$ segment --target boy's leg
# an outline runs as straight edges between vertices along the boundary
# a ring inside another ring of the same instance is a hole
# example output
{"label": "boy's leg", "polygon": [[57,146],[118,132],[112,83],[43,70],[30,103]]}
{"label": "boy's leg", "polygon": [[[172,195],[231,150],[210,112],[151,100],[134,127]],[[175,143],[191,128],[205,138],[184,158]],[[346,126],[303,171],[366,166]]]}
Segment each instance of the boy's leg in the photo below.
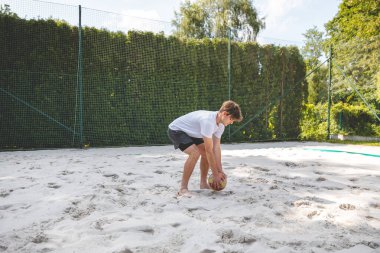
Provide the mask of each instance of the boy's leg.
{"label": "boy's leg", "polygon": [[210,187],[208,186],[207,179],[209,169],[209,165],[205,151],[205,148],[204,143],[197,145],[200,155],[201,155],[200,168],[200,177],[201,175],[200,182],[200,189],[209,189]]}
{"label": "boy's leg", "polygon": [[200,154],[199,150],[195,144],[193,144],[183,151],[184,153],[188,154],[188,157],[184,165],[183,175],[182,176],[181,187],[179,193],[181,195],[185,195],[183,194],[189,193],[188,186],[189,180],[191,176],[195,166],[199,158]]}

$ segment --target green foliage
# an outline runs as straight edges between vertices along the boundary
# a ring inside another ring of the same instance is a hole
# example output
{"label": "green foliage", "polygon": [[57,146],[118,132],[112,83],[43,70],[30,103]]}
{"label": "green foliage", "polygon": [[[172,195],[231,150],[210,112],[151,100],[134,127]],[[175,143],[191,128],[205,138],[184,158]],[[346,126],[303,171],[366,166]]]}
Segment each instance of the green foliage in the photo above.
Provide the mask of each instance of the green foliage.
{"label": "green foliage", "polygon": [[306,62],[307,70],[309,71],[317,67],[320,63],[320,58],[322,57],[323,53],[323,32],[318,31],[317,27],[315,26],[312,28],[307,30],[303,35],[305,38],[305,45],[302,47],[301,52]]}
{"label": "green foliage", "polygon": [[[330,133],[350,135],[371,136],[379,136],[380,125],[368,108],[361,104],[350,104],[339,102],[341,103],[334,104],[331,109],[331,118]],[[319,104],[305,104],[300,125],[301,129],[301,133],[300,138],[307,140],[325,140],[327,137],[327,104],[317,103]]]}
{"label": "green foliage", "polygon": [[320,59],[323,54],[323,32],[318,31],[317,27],[314,26],[313,28],[307,30],[305,34],[303,34],[305,38],[305,45],[302,47],[301,52],[305,60],[307,73],[312,72],[307,78],[308,88],[308,93],[307,102],[312,104],[316,104],[322,102],[326,102],[327,98],[327,76],[328,70],[326,65],[321,65]]}
{"label": "green foliage", "polygon": [[[323,41],[323,33],[317,31],[315,27],[305,32],[306,44],[302,51],[309,71],[319,63],[318,59],[321,55],[323,44],[323,51],[327,52],[331,45],[333,49],[332,88],[331,133],[337,133],[368,136],[378,135],[379,122],[374,117],[368,108],[350,85],[354,83],[359,92],[363,95],[373,108],[380,109],[379,92],[380,86],[376,77],[380,70],[380,39],[379,35],[380,25],[380,2],[376,0],[361,1],[357,0],[343,0],[335,17],[325,25],[327,33],[329,38]],[[328,69],[323,66],[308,77],[308,103],[305,108],[301,125],[301,138],[322,140],[326,138],[327,124],[327,105],[323,104],[327,99],[327,78]]]}
{"label": "green foliage", "polygon": [[[85,144],[92,146],[162,144],[169,142],[166,132],[168,124],[176,117],[197,109],[218,110],[222,102],[228,99],[227,39],[182,39],[145,32],[132,31],[127,34],[85,27],[83,31],[83,78],[84,128]],[[70,147],[78,143],[78,136],[57,124],[53,119],[78,132],[77,54],[78,46],[78,28],[69,26],[65,22],[53,20],[24,20],[9,16],[0,16],[0,52],[3,58],[0,62],[0,87],[46,114],[49,118],[0,91],[0,107],[5,109],[0,118],[0,147]],[[240,104],[246,120],[257,117],[232,137],[231,141],[244,141],[268,139],[297,138],[300,132],[299,125],[304,88],[302,81],[305,74],[305,65],[297,48],[278,47],[271,45],[262,47],[255,43],[232,43],[232,77],[231,98]],[[240,125],[235,123],[231,128],[231,132],[235,131]],[[228,140],[227,130],[223,140]]]}
{"label": "green foliage", "polygon": [[251,1],[247,0],[219,0],[215,1],[205,0],[198,0],[194,2],[187,0],[181,4],[179,13],[175,12],[176,19],[172,22],[176,29],[175,35],[181,38],[195,38],[199,39],[206,38],[228,38],[228,30],[231,29],[233,39],[237,41],[255,41],[258,33],[265,27],[264,20],[259,18],[256,10],[252,5]]}
{"label": "green foliage", "polygon": [[332,112],[335,121],[339,127],[339,132],[346,134],[356,135],[371,136],[376,135],[376,125],[379,125],[374,116],[366,106],[362,104],[346,104],[341,102],[334,105]]}
{"label": "green foliage", "polygon": [[375,79],[376,77],[376,94],[375,92],[377,102],[380,103],[380,69],[377,73]]}
{"label": "green foliage", "polygon": [[[327,33],[330,38],[326,41],[326,46],[332,45],[333,49],[335,63],[342,69],[346,75],[355,81],[360,91],[371,104],[376,100],[375,94],[376,88],[376,75],[379,71],[380,61],[380,1],[376,0],[369,0],[365,1],[357,0],[343,0],[339,7],[339,11],[333,19],[326,24]],[[333,71],[334,81],[333,79],[335,93],[339,93],[337,98],[344,100],[353,93],[347,86],[347,81],[342,73],[338,69],[334,67]],[[358,101],[359,97],[355,96],[353,100]]]}
{"label": "green foliage", "polygon": [[327,101],[328,93],[328,82],[327,78],[328,74],[328,68],[325,66],[321,66],[320,68],[307,77],[308,87],[308,95],[307,102],[312,104],[323,103]]}
{"label": "green foliage", "polygon": [[380,29],[379,16],[380,6],[380,2],[376,0],[368,0],[364,1],[360,0],[343,0],[339,7],[339,10],[336,16],[330,21],[326,24],[326,28],[330,35],[333,42],[338,42],[338,39],[348,41],[356,37],[366,39],[378,35]]}
{"label": "green foliage", "polygon": [[[318,103],[317,105],[311,104],[305,104],[304,107],[300,124],[301,131],[300,138],[304,140],[319,140],[317,141],[325,140],[327,136],[327,104]],[[335,124],[332,124],[332,129],[336,129]]]}

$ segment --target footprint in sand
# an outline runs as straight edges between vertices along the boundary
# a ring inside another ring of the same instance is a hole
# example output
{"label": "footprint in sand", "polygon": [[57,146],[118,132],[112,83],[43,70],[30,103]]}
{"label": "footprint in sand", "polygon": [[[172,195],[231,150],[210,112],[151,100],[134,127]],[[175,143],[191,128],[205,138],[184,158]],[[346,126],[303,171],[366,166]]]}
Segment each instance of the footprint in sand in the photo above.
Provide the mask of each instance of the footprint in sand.
{"label": "footprint in sand", "polygon": [[43,243],[48,241],[48,240],[47,236],[43,233],[41,233],[37,234],[33,239],[32,237],[32,242],[38,244]]}
{"label": "footprint in sand", "polygon": [[340,207],[339,208],[343,210],[354,210],[356,209],[355,205],[349,204],[342,204],[338,206]]}
{"label": "footprint in sand", "polygon": [[308,218],[311,219],[315,216],[318,215],[318,211],[313,211],[308,214],[307,215]]}
{"label": "footprint in sand", "polygon": [[156,184],[152,187],[151,192],[151,194],[158,195],[162,194],[163,193],[171,192],[172,191],[170,187],[166,185]]}
{"label": "footprint in sand", "polygon": [[10,208],[11,207],[13,206],[11,205],[1,205],[0,208],[0,210],[6,210]]}
{"label": "footprint in sand", "polygon": [[296,200],[298,201],[293,201],[295,202],[291,203],[291,205],[296,207],[305,206],[310,206],[311,204],[309,201],[305,200]]}
{"label": "footprint in sand", "polygon": [[60,173],[62,175],[70,175],[75,173],[76,172],[72,171],[65,170]]}
{"label": "footprint in sand", "polygon": [[126,181],[128,180],[123,180],[123,183],[126,185],[130,185],[135,183],[135,181],[134,180],[130,180]]}
{"label": "footprint in sand", "polygon": [[182,160],[178,158],[173,156],[171,156],[167,159],[165,160],[168,161],[179,161]]}
{"label": "footprint in sand", "polygon": [[207,195],[210,196],[216,195],[219,196],[231,196],[235,194],[235,192],[233,191],[209,191],[211,192]]}
{"label": "footprint in sand", "polygon": [[224,229],[217,232],[220,238],[217,242],[221,243],[230,244],[247,244],[249,245],[255,242],[256,242],[256,237],[255,239],[252,235],[248,234],[241,233],[240,231],[234,231],[230,229]]}
{"label": "footprint in sand", "polygon": [[120,177],[118,176],[120,175],[118,175],[114,173],[109,173],[111,174],[103,174],[104,177],[111,178],[115,180]]}
{"label": "footprint in sand", "polygon": [[4,198],[10,195],[10,193],[14,190],[0,190],[0,197]]}
{"label": "footprint in sand", "polygon": [[370,207],[377,209],[380,209],[380,203],[370,203]]}
{"label": "footprint in sand", "polygon": [[95,197],[95,195],[88,195],[90,196],[86,196],[84,201],[79,200],[73,201],[72,200],[72,205],[64,210],[64,212],[70,215],[73,219],[78,220],[79,220],[89,215],[96,210],[96,208],[95,204],[91,203],[92,201]]}
{"label": "footprint in sand", "polygon": [[42,168],[39,166],[33,166],[29,168],[29,170],[33,170],[37,169],[38,170]]}
{"label": "footprint in sand", "polygon": [[279,164],[281,164],[291,168],[299,167],[301,166],[297,164],[292,162],[286,162],[282,163]]}
{"label": "footprint in sand", "polygon": [[284,175],[286,176],[279,176],[282,178],[288,180],[295,180],[301,178],[299,176],[295,176],[291,177],[292,176],[288,176]]}
{"label": "footprint in sand", "polygon": [[252,168],[259,171],[267,172],[271,171],[270,170],[266,168],[258,167],[254,167]]}
{"label": "footprint in sand", "polygon": [[174,223],[170,225],[175,228],[180,226],[182,224],[178,223]]}
{"label": "footprint in sand", "polygon": [[200,252],[201,253],[215,253],[216,251],[215,250],[205,249]]}
{"label": "footprint in sand", "polygon": [[247,197],[249,198],[244,198],[240,200],[241,199],[236,200],[239,202],[243,202],[244,204],[253,205],[251,204],[255,204],[259,201],[258,200],[252,197]]}
{"label": "footprint in sand", "polygon": [[308,196],[306,197],[305,198],[305,199],[310,201],[322,204],[329,204],[333,203],[333,202],[326,199],[315,197],[317,196]]}
{"label": "footprint in sand", "polygon": [[155,167],[162,168],[168,168],[171,166],[167,165],[159,165]]}
{"label": "footprint in sand", "polygon": [[365,245],[373,249],[375,249],[379,248],[379,244],[375,242],[369,241],[362,241],[361,244]]}
{"label": "footprint in sand", "polygon": [[125,192],[125,188],[124,190],[123,186],[117,186],[114,188],[119,194],[120,195],[122,196],[126,194]]}
{"label": "footprint in sand", "polygon": [[61,186],[55,183],[48,183],[48,188],[50,188],[57,189],[61,187]]}
{"label": "footprint in sand", "polygon": [[258,178],[254,180],[256,181],[254,182],[259,183],[264,183],[265,184],[269,182],[267,179],[263,178]]}
{"label": "footprint in sand", "polygon": [[95,222],[94,228],[100,231],[103,231],[103,226],[105,223],[103,220],[99,220]]}
{"label": "footprint in sand", "polygon": [[124,249],[121,251],[116,253],[132,253],[134,252],[127,248],[125,249]]}
{"label": "footprint in sand", "polygon": [[143,226],[136,228],[136,230],[142,232],[153,235],[155,231],[152,227],[148,226]]}
{"label": "footprint in sand", "polygon": [[326,187],[321,187],[328,190],[343,190],[343,188],[339,187],[325,186]]}

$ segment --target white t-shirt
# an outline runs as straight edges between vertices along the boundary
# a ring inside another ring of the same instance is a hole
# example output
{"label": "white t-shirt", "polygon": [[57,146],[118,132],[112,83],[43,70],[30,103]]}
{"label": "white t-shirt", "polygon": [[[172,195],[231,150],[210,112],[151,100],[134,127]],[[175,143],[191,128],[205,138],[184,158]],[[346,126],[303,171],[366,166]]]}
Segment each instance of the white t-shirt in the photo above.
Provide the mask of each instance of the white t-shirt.
{"label": "white t-shirt", "polygon": [[182,131],[192,137],[197,138],[204,138],[202,137],[212,138],[213,135],[220,139],[223,133],[225,128],[221,122],[218,126],[216,123],[217,111],[212,111],[198,110],[200,111],[195,111],[182,116],[176,119],[172,123],[168,124],[170,129],[176,131]]}

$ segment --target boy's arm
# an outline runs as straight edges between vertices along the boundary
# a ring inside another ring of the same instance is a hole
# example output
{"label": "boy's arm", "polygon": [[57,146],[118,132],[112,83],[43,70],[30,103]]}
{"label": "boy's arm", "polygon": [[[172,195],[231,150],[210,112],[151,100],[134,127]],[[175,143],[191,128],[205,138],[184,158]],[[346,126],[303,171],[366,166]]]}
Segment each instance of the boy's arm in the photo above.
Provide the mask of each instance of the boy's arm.
{"label": "boy's arm", "polygon": [[215,157],[217,165],[218,170],[224,174],[222,167],[221,156],[221,140],[215,136],[213,136],[213,150]]}
{"label": "boy's arm", "polygon": [[203,137],[204,142],[205,146],[205,150],[208,162],[214,176],[216,176],[217,175],[219,170],[218,167],[215,157],[213,147],[213,142],[212,138]]}
{"label": "boy's arm", "polygon": [[205,150],[208,162],[213,174],[214,178],[214,187],[216,188],[220,188],[220,185],[221,181],[225,180],[225,176],[221,169],[221,168],[218,164],[217,160],[215,156],[214,149],[213,140],[214,139],[210,138],[203,137],[205,146]]}

